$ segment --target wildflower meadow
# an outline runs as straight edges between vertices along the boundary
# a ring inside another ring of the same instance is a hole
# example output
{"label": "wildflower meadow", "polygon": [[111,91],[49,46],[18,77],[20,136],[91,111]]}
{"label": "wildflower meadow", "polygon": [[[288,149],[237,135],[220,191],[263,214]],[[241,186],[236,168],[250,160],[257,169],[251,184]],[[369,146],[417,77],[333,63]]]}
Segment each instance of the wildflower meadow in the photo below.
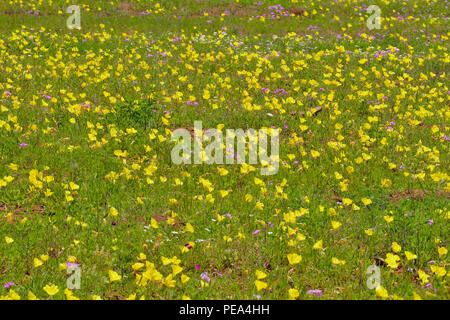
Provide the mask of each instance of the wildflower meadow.
{"label": "wildflower meadow", "polygon": [[448,250],[450,208],[449,147],[450,136],[449,41],[448,0],[280,0],[272,1],[238,0],[0,0],[0,299],[107,300],[367,300],[450,299]]}

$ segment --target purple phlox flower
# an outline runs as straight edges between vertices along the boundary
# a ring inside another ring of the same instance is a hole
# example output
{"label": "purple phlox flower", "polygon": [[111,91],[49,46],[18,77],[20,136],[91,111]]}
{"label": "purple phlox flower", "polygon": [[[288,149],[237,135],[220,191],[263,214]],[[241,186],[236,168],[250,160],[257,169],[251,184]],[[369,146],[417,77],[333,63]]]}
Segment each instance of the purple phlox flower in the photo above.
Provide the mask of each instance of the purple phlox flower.
{"label": "purple phlox flower", "polygon": [[14,282],[10,282],[5,284],[4,283],[4,288],[7,288],[15,285],[15,283]]}
{"label": "purple phlox flower", "polygon": [[201,279],[210,282],[211,279],[209,277],[207,272],[203,272],[201,275]]}
{"label": "purple phlox flower", "polygon": [[72,267],[78,267],[81,265],[79,264],[68,262],[66,263],[66,267],[69,267],[67,268]]}
{"label": "purple phlox flower", "polygon": [[26,143],[21,143],[20,145],[20,149],[21,148],[28,146],[28,144]]}
{"label": "purple phlox flower", "polygon": [[258,234],[261,230],[257,229],[253,232],[251,233],[254,235]]}
{"label": "purple phlox flower", "polygon": [[309,290],[308,289],[307,294],[315,295],[319,297],[323,295],[323,294],[322,290],[318,289],[313,289],[315,290]]}

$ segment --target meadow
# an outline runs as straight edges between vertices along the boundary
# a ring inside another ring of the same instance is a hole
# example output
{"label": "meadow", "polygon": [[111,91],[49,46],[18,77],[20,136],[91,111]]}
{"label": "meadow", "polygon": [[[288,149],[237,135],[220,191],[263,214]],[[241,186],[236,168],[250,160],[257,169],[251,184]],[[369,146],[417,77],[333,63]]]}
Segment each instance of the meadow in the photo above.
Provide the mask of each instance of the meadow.
{"label": "meadow", "polygon": [[[450,209],[449,148],[449,1],[433,0],[392,1],[388,0],[283,0],[269,1],[225,0],[137,0],[133,1],[55,0],[0,0],[0,299],[450,299],[448,250]],[[194,121],[202,121],[203,128],[232,129],[279,129],[279,169],[274,175],[261,175],[262,164],[174,164],[171,157],[173,131],[182,128],[193,131]],[[68,29],[66,7],[79,5],[81,29]],[[369,5],[377,5],[381,11],[381,28],[368,29]]]}

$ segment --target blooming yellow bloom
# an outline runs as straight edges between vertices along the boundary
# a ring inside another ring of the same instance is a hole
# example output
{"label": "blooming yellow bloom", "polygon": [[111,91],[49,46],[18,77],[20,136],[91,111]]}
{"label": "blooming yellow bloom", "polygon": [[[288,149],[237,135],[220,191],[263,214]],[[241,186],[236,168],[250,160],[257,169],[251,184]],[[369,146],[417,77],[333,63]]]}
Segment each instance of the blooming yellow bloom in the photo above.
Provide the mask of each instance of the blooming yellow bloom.
{"label": "blooming yellow bloom", "polygon": [[392,245],[392,250],[396,253],[400,252],[401,251],[401,247],[397,242],[393,242]]}
{"label": "blooming yellow bloom", "polygon": [[11,238],[7,236],[5,236],[5,240],[7,244],[12,244],[10,243],[14,242],[14,239]]}
{"label": "blooming yellow bloom", "polygon": [[299,291],[297,289],[293,288],[292,288],[288,290],[289,294],[289,299],[294,300],[299,297]]}
{"label": "blooming yellow bloom", "polygon": [[255,271],[257,279],[260,280],[265,278],[268,276],[265,273],[259,270],[256,270],[256,273]]}
{"label": "blooming yellow bloom", "polygon": [[266,282],[261,281],[257,280],[256,279],[254,283],[258,291],[265,289],[268,286]]}
{"label": "blooming yellow bloom", "polygon": [[413,260],[417,258],[417,255],[412,253],[408,251],[405,251],[405,254],[408,261],[411,260]]}
{"label": "blooming yellow bloom", "polygon": [[447,254],[448,250],[444,247],[439,247],[438,250],[439,256],[443,256]]}
{"label": "blooming yellow bloom", "polygon": [[317,241],[313,246],[313,249],[322,250],[323,246],[323,240],[321,240]]}
{"label": "blooming yellow bloom", "polygon": [[291,265],[300,263],[302,260],[302,256],[295,253],[292,253],[287,255],[288,260]]}
{"label": "blooming yellow bloom", "polygon": [[113,270],[109,270],[108,272],[110,280],[110,282],[112,282],[116,281],[121,280],[122,277],[116,272]]}
{"label": "blooming yellow bloom", "polygon": [[378,286],[375,291],[376,291],[376,295],[384,299],[387,299],[389,296],[387,290],[382,286]]}
{"label": "blooming yellow bloom", "polygon": [[46,293],[51,296],[53,296],[59,292],[59,289],[57,285],[53,284],[48,284],[43,288]]}

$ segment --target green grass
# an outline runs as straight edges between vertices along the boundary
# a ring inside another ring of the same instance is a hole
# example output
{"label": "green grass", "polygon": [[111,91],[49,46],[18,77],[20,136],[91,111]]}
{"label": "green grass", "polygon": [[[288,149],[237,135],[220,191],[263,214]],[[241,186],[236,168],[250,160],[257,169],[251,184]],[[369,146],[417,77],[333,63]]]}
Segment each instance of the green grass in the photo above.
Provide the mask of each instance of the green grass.
{"label": "green grass", "polygon": [[[292,1],[282,0],[254,6],[254,1],[224,1],[148,0],[134,1],[130,10],[118,10],[120,2],[72,1],[81,6],[81,30],[66,29],[66,1],[12,1],[0,3],[0,298],[28,298],[30,291],[41,300],[51,298],[43,287],[53,283],[60,289],[52,298],[109,299],[139,298],[152,299],[288,299],[296,288],[300,299],[448,299],[448,202],[450,187],[448,172],[449,103],[448,72],[448,5],[441,1],[375,2],[382,10],[381,30],[368,30],[362,1]],[[257,164],[252,172],[239,165],[176,165],[171,162],[171,130],[191,127],[199,119],[205,129],[223,125],[224,129],[276,127],[280,129],[280,166],[276,175],[262,176]],[[81,288],[65,294],[68,262],[81,264]],[[269,6],[280,4],[285,8],[304,7],[308,16],[282,16],[271,20]],[[376,263],[380,266],[381,286],[388,291],[368,289],[366,269]],[[139,281],[146,269],[150,275],[155,268],[161,274],[144,285]],[[256,270],[264,272],[267,287],[258,291]],[[299,264],[290,264],[287,255],[293,253],[303,256]],[[383,262],[389,253],[399,256],[398,265]],[[122,277],[111,282],[110,270]],[[332,221],[342,223],[338,230],[332,230]],[[307,291],[321,289],[320,298]],[[158,228],[152,227],[152,216],[159,221]],[[321,250],[313,247],[320,239],[323,243]],[[165,266],[164,258],[178,257]],[[174,217],[174,225],[160,217]],[[408,261],[406,250],[417,257]],[[333,257],[346,264],[332,264]],[[394,241],[402,248],[393,252]],[[210,281],[200,278],[206,271]],[[138,15],[148,9],[152,14]],[[229,171],[220,175],[220,167]]]}

